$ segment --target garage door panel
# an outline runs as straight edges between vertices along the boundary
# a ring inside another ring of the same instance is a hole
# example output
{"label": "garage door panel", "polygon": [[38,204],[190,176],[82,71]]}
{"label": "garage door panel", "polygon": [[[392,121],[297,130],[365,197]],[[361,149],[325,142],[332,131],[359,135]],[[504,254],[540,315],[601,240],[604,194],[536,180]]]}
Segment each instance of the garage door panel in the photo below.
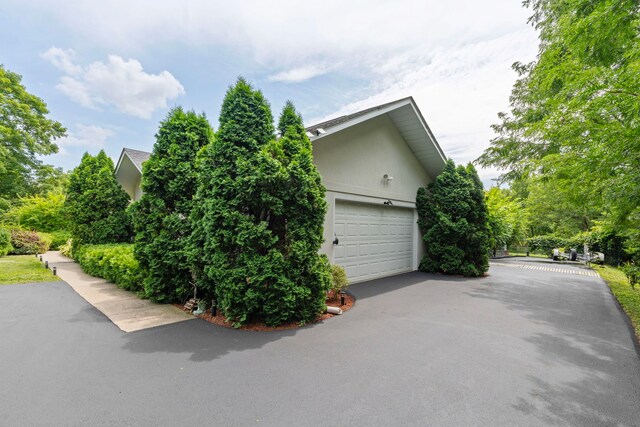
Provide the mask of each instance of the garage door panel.
{"label": "garage door panel", "polygon": [[344,267],[348,277],[352,281],[360,281],[411,271],[413,263],[413,209],[409,209],[379,205],[340,201],[336,201],[334,229],[339,240],[339,245],[334,248],[334,262]]}

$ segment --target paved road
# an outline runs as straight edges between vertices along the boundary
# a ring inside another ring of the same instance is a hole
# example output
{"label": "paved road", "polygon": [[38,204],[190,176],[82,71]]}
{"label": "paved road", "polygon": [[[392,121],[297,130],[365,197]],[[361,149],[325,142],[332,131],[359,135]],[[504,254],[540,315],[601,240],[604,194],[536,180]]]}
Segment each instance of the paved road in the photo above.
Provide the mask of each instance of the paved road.
{"label": "paved road", "polygon": [[[0,287],[0,425],[267,425],[272,426],[359,425],[640,425],[640,361],[629,330],[605,285],[595,277],[494,265],[488,278],[469,280],[414,273],[352,286],[358,300],[355,307],[344,316],[298,330],[264,333],[229,330],[197,320],[125,334],[70,289],[64,282]],[[500,260],[505,263],[526,261]]]}

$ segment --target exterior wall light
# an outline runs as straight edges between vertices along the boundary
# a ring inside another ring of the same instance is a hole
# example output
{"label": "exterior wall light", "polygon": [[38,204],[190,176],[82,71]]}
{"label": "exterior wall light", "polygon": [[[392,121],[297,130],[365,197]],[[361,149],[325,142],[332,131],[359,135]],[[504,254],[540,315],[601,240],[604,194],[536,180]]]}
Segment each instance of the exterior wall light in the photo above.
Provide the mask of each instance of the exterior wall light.
{"label": "exterior wall light", "polygon": [[383,176],[383,182],[386,184],[388,184],[394,179],[393,176],[388,175],[390,174],[385,173]]}
{"label": "exterior wall light", "polygon": [[383,204],[388,206],[392,206],[393,204],[393,202],[392,201],[388,199],[389,200],[384,201]]}

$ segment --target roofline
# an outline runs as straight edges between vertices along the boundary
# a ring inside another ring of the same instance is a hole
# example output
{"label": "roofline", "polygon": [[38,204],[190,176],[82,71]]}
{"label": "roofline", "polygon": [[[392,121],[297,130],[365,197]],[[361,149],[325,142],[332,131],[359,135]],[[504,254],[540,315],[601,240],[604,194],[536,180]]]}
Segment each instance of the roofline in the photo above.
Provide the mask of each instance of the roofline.
{"label": "roofline", "polygon": [[424,118],[415,101],[411,95],[409,98],[411,101],[411,105],[422,124],[432,140],[435,146],[443,161],[446,163],[447,158],[430,128],[428,124]]}
{"label": "roofline", "polygon": [[127,149],[128,148],[123,148],[119,157],[118,161],[114,170],[114,175],[117,174],[123,159],[125,155],[129,158],[131,162],[140,173],[141,174],[142,174],[142,170],[141,169],[136,163],[129,155],[126,151]]}
{"label": "roofline", "polygon": [[[309,140],[316,141],[350,127],[369,120],[387,113],[403,106],[410,105],[433,143],[443,162],[446,163],[447,159],[437,140],[428,125],[412,96],[410,96],[394,101],[379,105],[380,108],[374,107],[372,111],[339,124],[331,128],[323,129],[325,133],[318,135],[313,135]],[[320,128],[322,124],[329,121],[325,121],[312,126],[307,127],[306,129]]]}

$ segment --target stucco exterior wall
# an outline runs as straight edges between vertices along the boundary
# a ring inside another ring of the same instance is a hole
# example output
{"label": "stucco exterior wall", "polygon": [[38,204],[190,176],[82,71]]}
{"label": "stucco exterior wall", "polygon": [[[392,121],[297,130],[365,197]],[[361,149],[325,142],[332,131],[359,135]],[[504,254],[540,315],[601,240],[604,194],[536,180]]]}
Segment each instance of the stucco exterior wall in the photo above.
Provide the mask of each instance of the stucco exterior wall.
{"label": "stucco exterior wall", "polygon": [[135,201],[141,200],[139,199],[141,198],[143,191],[142,193],[141,184],[141,175],[137,180],[135,184],[134,193],[132,200]]}
{"label": "stucco exterior wall", "polygon": [[126,156],[122,158],[122,162],[116,174],[116,179],[121,186],[133,202],[139,200],[142,194],[141,185],[141,176],[140,172],[130,159]]}
{"label": "stucco exterior wall", "polygon": [[[334,208],[336,199],[349,200],[370,203],[381,204],[388,199],[393,201],[394,206],[415,208],[415,199],[418,188],[427,185],[430,181],[429,176],[388,117],[382,116],[348,128],[340,132],[319,139],[313,142],[314,161],[321,175],[327,190],[328,213],[325,220],[324,233],[324,242],[321,250],[333,263]],[[417,261],[422,257],[423,245],[417,225],[414,230],[415,241],[414,245]],[[387,183],[383,178],[384,173],[392,176],[393,180]]]}

